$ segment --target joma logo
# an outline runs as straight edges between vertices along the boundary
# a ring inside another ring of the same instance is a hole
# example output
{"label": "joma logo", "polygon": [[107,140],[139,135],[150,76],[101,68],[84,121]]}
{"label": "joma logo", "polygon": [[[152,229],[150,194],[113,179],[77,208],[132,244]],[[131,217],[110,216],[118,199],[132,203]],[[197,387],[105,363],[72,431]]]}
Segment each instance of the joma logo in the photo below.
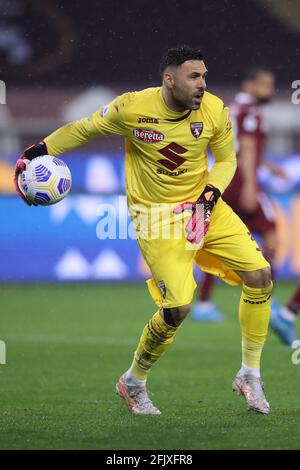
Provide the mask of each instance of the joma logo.
{"label": "joma logo", "polygon": [[139,117],[138,119],[138,123],[151,123],[158,124],[158,119],[154,118]]}

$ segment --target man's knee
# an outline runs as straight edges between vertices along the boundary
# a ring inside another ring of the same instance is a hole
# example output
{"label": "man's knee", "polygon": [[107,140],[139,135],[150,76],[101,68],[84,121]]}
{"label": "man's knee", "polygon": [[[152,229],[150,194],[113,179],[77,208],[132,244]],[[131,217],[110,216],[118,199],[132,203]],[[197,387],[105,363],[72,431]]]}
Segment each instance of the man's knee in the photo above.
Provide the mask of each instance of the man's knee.
{"label": "man's knee", "polygon": [[240,273],[241,276],[245,284],[249,286],[250,287],[258,288],[267,287],[271,284],[272,279],[271,278],[271,269],[270,267],[266,267],[258,270]]}
{"label": "man's knee", "polygon": [[179,326],[191,310],[191,304],[187,304],[182,306],[170,308],[164,308],[162,311],[162,315],[166,323],[171,326],[175,327]]}

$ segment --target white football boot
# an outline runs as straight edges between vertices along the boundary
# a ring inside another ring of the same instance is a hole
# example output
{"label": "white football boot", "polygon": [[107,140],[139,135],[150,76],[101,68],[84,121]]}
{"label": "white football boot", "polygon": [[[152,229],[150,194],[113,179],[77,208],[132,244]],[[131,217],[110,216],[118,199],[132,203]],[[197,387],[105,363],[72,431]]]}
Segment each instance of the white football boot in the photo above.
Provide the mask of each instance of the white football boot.
{"label": "white football boot", "polygon": [[264,414],[268,414],[270,411],[270,406],[267,400],[264,393],[264,385],[261,379],[250,374],[245,374],[243,375],[237,375],[233,381],[232,386],[234,391],[241,395],[243,395],[245,398],[248,410],[252,410]]}
{"label": "white football boot", "polygon": [[126,372],[120,378],[116,385],[116,392],[124,401],[132,414],[137,415],[160,415],[161,413],[159,409],[154,406],[148,395],[147,391],[146,386],[134,385],[128,385],[126,382]]}

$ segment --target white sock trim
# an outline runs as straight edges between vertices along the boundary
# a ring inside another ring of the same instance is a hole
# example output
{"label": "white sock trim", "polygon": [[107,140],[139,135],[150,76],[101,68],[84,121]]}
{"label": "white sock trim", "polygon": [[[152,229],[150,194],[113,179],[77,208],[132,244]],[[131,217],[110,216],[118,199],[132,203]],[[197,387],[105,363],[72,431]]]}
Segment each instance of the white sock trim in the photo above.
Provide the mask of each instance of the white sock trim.
{"label": "white sock trim", "polygon": [[145,386],[146,384],[146,379],[144,380],[140,380],[135,377],[131,371],[131,369],[130,369],[126,371],[125,375],[125,379],[126,385],[131,386],[129,385],[136,386]]}
{"label": "white sock trim", "polygon": [[242,363],[241,368],[238,373],[239,376],[242,376],[246,374],[248,375],[252,375],[255,377],[260,378],[260,369],[258,368],[252,368]]}

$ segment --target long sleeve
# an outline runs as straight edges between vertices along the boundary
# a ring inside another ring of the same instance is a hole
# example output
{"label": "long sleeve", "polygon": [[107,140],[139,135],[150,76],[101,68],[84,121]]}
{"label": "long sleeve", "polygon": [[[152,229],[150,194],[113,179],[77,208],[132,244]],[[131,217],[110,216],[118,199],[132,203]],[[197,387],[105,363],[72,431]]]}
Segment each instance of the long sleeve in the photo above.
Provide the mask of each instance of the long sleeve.
{"label": "long sleeve", "polygon": [[124,95],[114,100],[108,105],[103,108],[101,108],[91,115],[76,121],[74,121],[58,129],[44,139],[47,149],[50,154],[55,156],[78,147],[99,135],[112,134],[122,135],[124,132],[122,111],[121,106],[123,101],[122,99]]}
{"label": "long sleeve", "polygon": [[222,194],[233,178],[237,165],[234,144],[234,136],[229,116],[229,109],[225,106],[222,111],[218,127],[215,134],[211,140],[210,145],[215,161],[215,162],[209,174],[208,180],[208,184],[211,184],[219,189]]}

